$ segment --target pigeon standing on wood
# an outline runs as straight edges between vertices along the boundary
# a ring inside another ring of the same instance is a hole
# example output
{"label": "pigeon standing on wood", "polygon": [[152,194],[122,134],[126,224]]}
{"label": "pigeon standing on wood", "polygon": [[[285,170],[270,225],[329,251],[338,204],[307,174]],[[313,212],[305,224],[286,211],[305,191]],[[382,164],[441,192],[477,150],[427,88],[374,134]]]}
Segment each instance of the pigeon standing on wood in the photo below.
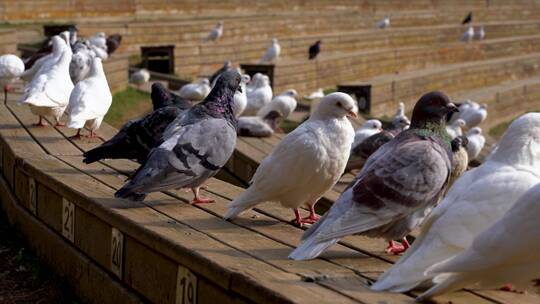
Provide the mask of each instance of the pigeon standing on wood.
{"label": "pigeon standing on wood", "polygon": [[133,179],[115,193],[116,197],[134,200],[144,200],[147,194],[152,192],[183,188],[191,188],[194,195],[193,204],[213,202],[212,200],[199,197],[199,187],[208,179],[214,176],[228,160],[232,154],[236,143],[237,131],[237,121],[233,112],[234,93],[238,90],[242,77],[235,71],[227,71],[220,76],[215,86],[205,100],[180,114],[167,128],[163,136],[163,143],[158,147],[152,150],[147,160],[135,173]]}
{"label": "pigeon standing on wood", "polygon": [[247,106],[247,83],[249,83],[251,79],[249,75],[245,74],[244,74],[241,81],[240,88],[235,94],[234,99],[234,113],[236,118],[240,117],[246,108]]}
{"label": "pigeon standing on wood", "polygon": [[112,103],[112,95],[104,72],[101,58],[95,57],[90,72],[87,78],[77,84],[72,91],[70,95],[69,104],[66,110],[66,113],[69,119],[67,126],[70,128],[75,128],[79,130],[75,136],[77,138],[81,136],[80,132],[83,127],[90,129],[90,137],[95,137],[95,132],[100,126],[103,119]]}
{"label": "pigeon standing on wood", "polygon": [[321,40],[319,40],[314,43],[316,44],[314,44],[309,47],[308,54],[309,55],[308,59],[313,59],[317,57],[321,50],[320,48]]}
{"label": "pigeon standing on wood", "polygon": [[470,129],[480,125],[487,117],[488,113],[487,112],[487,104],[483,104],[479,106],[473,104],[462,113],[460,113],[459,118],[464,120],[466,124],[467,128],[469,128]]}
{"label": "pigeon standing on wood", "polygon": [[266,116],[270,111],[276,111],[280,112],[283,119],[288,118],[291,113],[296,109],[297,103],[296,99],[297,93],[295,89],[290,89],[274,97],[269,103],[264,106],[257,112],[257,116],[262,117]]}
{"label": "pigeon standing on wood", "polygon": [[382,124],[379,120],[375,119],[373,119],[365,122],[356,130],[354,140],[352,145],[352,149],[362,143],[365,139],[382,131]]}
{"label": "pigeon standing on wood", "polygon": [[[313,259],[342,238],[349,235],[360,234],[372,237],[382,237],[389,240],[390,245],[387,250],[396,254],[405,251],[409,246],[405,236],[420,224],[431,208],[437,204],[444,192],[450,177],[452,156],[449,137],[445,129],[445,119],[448,112],[457,111],[457,107],[442,92],[431,92],[421,97],[414,107],[410,129],[402,132],[392,140],[384,145],[367,160],[362,170],[324,216],[303,235],[301,244],[288,257],[297,260]],[[402,245],[398,246],[393,240],[402,239]]]}
{"label": "pigeon standing on wood", "polygon": [[255,116],[262,107],[271,102],[273,93],[270,85],[268,76],[258,73],[253,76],[252,81],[251,89],[247,87],[247,105],[242,115],[251,116]]}
{"label": "pigeon standing on wood", "polygon": [[122,35],[118,34],[111,34],[113,35],[109,35],[106,39],[106,44],[108,56],[114,53],[119,47],[121,43],[122,39]]}
{"label": "pigeon standing on wood", "polygon": [[474,36],[474,30],[473,26],[469,26],[467,30],[465,31],[461,37],[461,41],[467,42],[471,42]]}
{"label": "pigeon standing on wood", "polygon": [[482,129],[479,127],[474,127],[467,132],[466,135],[468,139],[467,151],[468,155],[469,161],[475,160],[478,156],[483,148],[485,144],[485,138],[482,134]]}
{"label": "pigeon standing on wood", "polygon": [[469,12],[465,18],[463,19],[462,24],[462,25],[471,23],[472,21],[472,12],[473,11]]}
{"label": "pigeon standing on wood", "polygon": [[[318,219],[313,206],[323,195],[327,191],[333,187],[343,173],[354,134],[354,129],[346,116],[356,116],[356,110],[355,101],[346,93],[336,92],[324,97],[316,113],[294,130],[282,139],[269,156],[262,161],[255,173],[248,189],[238,197],[230,203],[228,212],[224,215],[226,219],[231,219],[260,203],[272,201],[279,202],[285,207],[293,209],[295,214],[295,224],[301,227],[303,223],[313,223]],[[310,208],[310,216],[301,219],[298,208],[304,205]]]}
{"label": "pigeon standing on wood", "polygon": [[271,63],[276,61],[280,55],[281,49],[277,38],[273,38],[271,46],[267,49],[265,53],[259,61],[258,63]]}
{"label": "pigeon standing on wood", "polygon": [[517,199],[533,186],[540,182],[540,113],[530,113],[522,116],[513,122],[500,140],[497,150],[482,165],[463,174],[454,184],[443,201],[435,209],[422,225],[421,232],[408,252],[373,285],[372,289],[383,291],[404,292],[426,284],[430,284],[434,274],[425,273],[429,267],[459,254],[469,247],[476,236],[502,217],[505,212],[510,209]]}
{"label": "pigeon standing on wood", "polygon": [[151,76],[149,71],[148,70],[143,68],[138,70],[130,75],[129,80],[132,83],[139,87],[148,82],[149,81]]}
{"label": "pigeon standing on wood", "polygon": [[205,40],[208,41],[217,41],[223,34],[223,21],[219,21],[216,25],[210,32],[208,35]]}
{"label": "pigeon standing on wood", "polygon": [[376,27],[380,29],[384,29],[390,27],[390,19],[388,15],[381,20],[377,22]]}
{"label": "pigeon standing on wood", "polygon": [[20,58],[15,55],[8,54],[0,56],[0,85],[4,91],[4,103],[6,103],[8,98],[8,92],[10,89],[9,85],[14,81],[21,76],[25,69],[24,62]]}
{"label": "pigeon standing on wood", "polygon": [[521,197],[504,216],[484,231],[474,238],[470,246],[457,256],[437,264],[427,269],[427,273],[435,276],[434,281],[436,285],[421,295],[417,300],[421,301],[468,286],[476,285],[485,288],[493,288],[502,286],[508,283],[516,284],[520,286],[530,286],[531,281],[540,277],[540,263],[538,257],[540,246],[538,239],[540,232],[540,184],[537,184],[525,193]]}
{"label": "pigeon standing on wood", "polygon": [[238,135],[242,136],[251,137],[270,137],[278,127],[282,117],[281,113],[277,111],[272,110],[263,117],[255,116],[243,116],[238,118]]}
{"label": "pigeon standing on wood", "polygon": [[[55,62],[48,61],[42,64],[39,70],[31,81],[24,89],[24,93],[19,102],[20,103],[29,105],[32,113],[39,116],[39,120],[36,126],[44,126],[42,119],[43,116],[53,116],[56,122],[56,126],[64,126],[60,123],[60,119],[69,102],[71,92],[74,86],[70,78],[69,71],[69,67],[72,57],[72,52],[65,41],[56,35],[53,41],[54,56],[59,52],[59,59]],[[50,58],[53,59],[57,57]]]}
{"label": "pigeon standing on wood", "polygon": [[67,45],[61,37],[57,35],[52,37],[50,42],[52,51],[46,55],[36,60],[30,67],[26,64],[26,69],[21,76],[22,79],[29,82],[33,80],[37,75],[41,70],[41,72],[50,70],[50,68],[56,64],[63,52]]}
{"label": "pigeon standing on wood", "polygon": [[202,78],[196,82],[184,85],[178,92],[178,95],[191,101],[200,101],[206,98],[209,93],[210,93],[211,89],[209,80],[206,78]]}

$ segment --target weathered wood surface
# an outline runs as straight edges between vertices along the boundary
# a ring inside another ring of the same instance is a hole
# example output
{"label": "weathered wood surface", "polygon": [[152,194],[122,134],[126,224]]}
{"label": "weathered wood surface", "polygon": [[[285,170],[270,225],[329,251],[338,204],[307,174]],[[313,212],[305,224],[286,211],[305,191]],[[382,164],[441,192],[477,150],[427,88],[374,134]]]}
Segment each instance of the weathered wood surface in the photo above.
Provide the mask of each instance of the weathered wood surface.
{"label": "weathered wood surface", "polygon": [[[241,193],[242,189],[216,179],[210,180],[204,194],[216,200],[215,204],[193,206],[188,203],[192,195],[182,190],[151,194],[144,203],[136,203],[113,198],[113,194],[138,165],[130,160],[110,160],[88,165],[82,163],[81,153],[115,134],[116,130],[105,124],[98,132],[100,139],[71,140],[74,130],[50,127],[38,128],[33,126],[35,119],[26,107],[17,106],[10,101],[6,106],[1,105],[0,144],[3,177],[0,181],[2,204],[9,217],[24,233],[32,247],[60,272],[71,278],[80,276],[84,279],[77,292],[94,302],[127,302],[148,301],[159,303],[244,303],[248,302],[271,303],[311,303],[315,299],[319,303],[412,303],[413,294],[376,293],[369,290],[369,283],[376,279],[396,258],[383,252],[385,245],[383,240],[360,237],[347,237],[321,258],[311,261],[290,261],[286,256],[298,243],[302,230],[290,224],[290,212],[274,204],[264,204],[230,222],[222,220],[229,201]],[[511,303],[514,299],[499,291],[462,291],[437,299],[442,303]],[[528,295],[515,295],[521,303],[534,303],[538,298]],[[195,287],[194,293],[182,294],[186,286]],[[78,268],[82,262],[88,269],[81,274]],[[61,250],[63,260],[53,254]],[[110,292],[111,298],[101,299]]]}

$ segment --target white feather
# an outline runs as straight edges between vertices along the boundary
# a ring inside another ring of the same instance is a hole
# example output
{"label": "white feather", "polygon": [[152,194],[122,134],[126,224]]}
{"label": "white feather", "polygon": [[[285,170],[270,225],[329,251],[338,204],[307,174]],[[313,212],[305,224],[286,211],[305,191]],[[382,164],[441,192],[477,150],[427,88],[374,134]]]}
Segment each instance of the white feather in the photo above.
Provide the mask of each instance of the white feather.
{"label": "white feather", "polygon": [[273,93],[270,85],[268,76],[258,73],[253,76],[251,81],[253,84],[247,86],[247,105],[242,115],[249,116],[255,116],[262,107],[271,102]]}
{"label": "white feather", "polygon": [[282,116],[284,120],[296,109],[297,103],[296,99],[297,93],[293,88],[284,92],[274,97],[269,103],[264,106],[257,112],[257,116],[261,117],[265,117],[270,111],[278,111]]}
{"label": "white feather", "polygon": [[210,93],[211,89],[210,84],[208,79],[204,78],[196,82],[188,84],[182,87],[178,92],[180,96],[187,99],[191,101],[202,101]]}
{"label": "white feather", "polygon": [[281,48],[279,44],[278,39],[274,38],[273,37],[271,46],[267,49],[265,53],[259,61],[259,63],[273,62],[277,60],[280,54],[281,50]]}

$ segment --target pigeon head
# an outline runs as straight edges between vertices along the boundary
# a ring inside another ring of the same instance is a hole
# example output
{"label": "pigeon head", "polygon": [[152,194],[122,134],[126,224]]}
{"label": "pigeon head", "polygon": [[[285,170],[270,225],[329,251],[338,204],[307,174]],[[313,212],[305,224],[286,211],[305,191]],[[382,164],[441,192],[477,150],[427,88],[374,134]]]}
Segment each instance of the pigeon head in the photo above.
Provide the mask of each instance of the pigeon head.
{"label": "pigeon head", "polygon": [[213,116],[223,116],[232,121],[236,122],[233,109],[234,107],[234,96],[236,91],[240,89],[241,78],[240,74],[233,70],[223,72],[217,80],[214,86],[208,95],[201,104],[205,108],[207,113]]}
{"label": "pigeon head", "polygon": [[353,117],[357,117],[357,108],[355,100],[349,95],[345,93],[340,92],[336,92],[327,95],[321,99],[321,101],[319,105],[315,111],[312,116],[316,118],[326,118],[330,117],[335,118],[341,118],[347,116]]}
{"label": "pigeon head", "polygon": [[51,40],[53,51],[54,53],[58,53],[59,52],[67,45],[65,40],[60,36],[57,35],[52,37]]}
{"label": "pigeon head", "polygon": [[171,96],[167,90],[163,85],[163,84],[159,82],[156,82],[152,84],[151,89],[151,100],[155,103],[159,103],[159,104],[163,103],[167,103],[171,102]]}
{"label": "pigeon head", "polygon": [[64,31],[60,33],[59,35],[68,45],[70,42],[70,32],[68,31]]}
{"label": "pigeon head", "polygon": [[540,172],[540,113],[536,112],[531,112],[521,116],[512,122],[499,142],[496,150],[490,158],[492,160],[515,165],[525,165],[534,167],[536,172]]}
{"label": "pigeon head", "polygon": [[452,124],[452,126],[456,127],[460,127],[461,128],[465,127],[466,123],[463,119],[459,119],[455,120]]}
{"label": "pigeon head", "polygon": [[375,119],[371,119],[373,120],[369,120],[364,123],[361,128],[364,129],[382,130],[382,124],[379,120]]}
{"label": "pigeon head", "polygon": [[397,129],[403,130],[407,129],[410,125],[411,123],[409,119],[405,116],[404,115],[402,116],[395,116],[392,121],[392,126]]}
{"label": "pigeon head", "polygon": [[245,74],[244,74],[240,77],[242,77],[241,79],[241,83],[246,84],[250,82],[251,81],[251,77],[249,75]]}
{"label": "pigeon head", "polygon": [[445,125],[446,115],[451,112],[459,112],[458,108],[454,105],[444,93],[436,91],[423,95],[417,102],[413,110],[411,128],[422,129],[438,129]]}
{"label": "pigeon head", "polygon": [[279,126],[281,123],[283,115],[282,116],[281,112],[274,110],[270,110],[262,119],[273,129],[271,130],[276,130]]}
{"label": "pigeon head", "polygon": [[467,135],[481,135],[482,133],[482,129],[479,127],[474,127],[470,129],[467,133]]}
{"label": "pigeon head", "polygon": [[317,40],[315,43],[317,45],[319,45],[323,42],[321,40]]}
{"label": "pigeon head", "polygon": [[288,96],[293,97],[293,98],[297,96],[297,91],[293,89],[288,89],[290,90],[287,90],[280,94],[280,95],[284,95]]}
{"label": "pigeon head", "polygon": [[466,149],[468,145],[469,141],[467,137],[463,135],[462,136],[458,136],[452,140],[451,145],[452,152],[456,152],[462,147]]}

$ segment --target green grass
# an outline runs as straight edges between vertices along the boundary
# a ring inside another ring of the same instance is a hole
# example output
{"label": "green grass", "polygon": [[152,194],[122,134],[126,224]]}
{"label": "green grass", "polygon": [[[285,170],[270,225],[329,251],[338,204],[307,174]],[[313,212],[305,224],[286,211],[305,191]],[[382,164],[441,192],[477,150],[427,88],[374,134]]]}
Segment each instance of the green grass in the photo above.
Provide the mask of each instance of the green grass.
{"label": "green grass", "polygon": [[[513,121],[516,118],[512,119],[512,120],[500,123],[497,125],[491,128],[487,133],[495,139],[500,139],[506,130]],[[531,112],[540,112],[540,110],[536,110],[538,111],[528,111]],[[522,116],[520,115],[515,118]]]}
{"label": "green grass", "polygon": [[112,104],[107,114],[104,119],[104,121],[115,127],[119,127],[132,118],[140,116],[150,110],[152,106],[150,99],[150,94],[130,87],[125,90],[114,94]]}

